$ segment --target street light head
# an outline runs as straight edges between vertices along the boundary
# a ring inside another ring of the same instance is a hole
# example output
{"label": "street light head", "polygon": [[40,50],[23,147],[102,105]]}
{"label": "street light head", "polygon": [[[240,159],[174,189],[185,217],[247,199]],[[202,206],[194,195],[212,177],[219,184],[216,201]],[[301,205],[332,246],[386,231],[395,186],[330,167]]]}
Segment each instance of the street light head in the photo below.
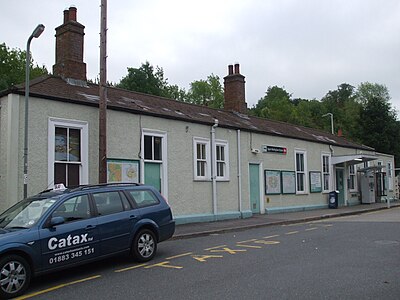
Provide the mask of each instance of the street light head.
{"label": "street light head", "polygon": [[333,115],[332,113],[327,113],[323,115],[321,116],[323,117],[330,116],[334,116]]}
{"label": "street light head", "polygon": [[39,24],[35,29],[32,34],[31,36],[35,38],[38,38],[43,32],[45,28],[46,27],[42,24]]}

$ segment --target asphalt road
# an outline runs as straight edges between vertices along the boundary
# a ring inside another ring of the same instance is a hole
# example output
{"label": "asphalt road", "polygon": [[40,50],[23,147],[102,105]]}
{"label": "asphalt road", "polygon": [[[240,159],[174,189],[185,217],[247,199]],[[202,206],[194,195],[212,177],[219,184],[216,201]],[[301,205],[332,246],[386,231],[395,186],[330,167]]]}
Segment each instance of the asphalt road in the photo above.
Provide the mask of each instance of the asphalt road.
{"label": "asphalt road", "polygon": [[154,260],[146,264],[133,263],[128,257],[120,257],[37,278],[33,283],[23,299],[204,299],[400,299],[400,207],[366,214],[288,226],[276,226],[182,240],[167,241],[159,245],[158,254]]}

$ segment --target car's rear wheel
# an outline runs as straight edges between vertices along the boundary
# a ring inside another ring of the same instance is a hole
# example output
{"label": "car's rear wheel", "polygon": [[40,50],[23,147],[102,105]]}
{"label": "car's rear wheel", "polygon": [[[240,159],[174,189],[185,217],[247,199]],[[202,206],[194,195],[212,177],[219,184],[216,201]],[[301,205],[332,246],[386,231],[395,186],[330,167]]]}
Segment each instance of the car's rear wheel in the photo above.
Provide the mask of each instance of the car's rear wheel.
{"label": "car's rear wheel", "polygon": [[8,255],[0,259],[0,298],[13,298],[20,295],[25,291],[28,286],[30,282],[31,276],[31,270],[29,265],[25,259],[18,255]]}
{"label": "car's rear wheel", "polygon": [[141,229],[135,237],[133,242],[132,249],[132,253],[135,259],[140,262],[145,262],[151,260],[155,256],[157,248],[157,241],[155,235],[153,231],[149,229]]}

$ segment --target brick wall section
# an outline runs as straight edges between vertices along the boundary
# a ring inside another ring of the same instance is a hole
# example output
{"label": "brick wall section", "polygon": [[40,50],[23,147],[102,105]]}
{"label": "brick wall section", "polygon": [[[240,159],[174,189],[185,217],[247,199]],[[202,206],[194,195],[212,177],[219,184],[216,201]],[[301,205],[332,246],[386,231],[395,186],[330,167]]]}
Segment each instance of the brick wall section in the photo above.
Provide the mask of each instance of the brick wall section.
{"label": "brick wall section", "polygon": [[245,101],[245,77],[240,74],[239,68],[239,64],[235,64],[234,69],[232,65],[228,65],[228,75],[224,79],[224,110],[234,111],[245,114],[247,113],[247,104]]}
{"label": "brick wall section", "polygon": [[84,41],[84,26],[76,21],[76,7],[70,7],[69,10],[64,10],[64,23],[56,28],[56,61],[54,66],[53,64],[53,74],[58,76],[86,81],[86,65],[83,61]]}

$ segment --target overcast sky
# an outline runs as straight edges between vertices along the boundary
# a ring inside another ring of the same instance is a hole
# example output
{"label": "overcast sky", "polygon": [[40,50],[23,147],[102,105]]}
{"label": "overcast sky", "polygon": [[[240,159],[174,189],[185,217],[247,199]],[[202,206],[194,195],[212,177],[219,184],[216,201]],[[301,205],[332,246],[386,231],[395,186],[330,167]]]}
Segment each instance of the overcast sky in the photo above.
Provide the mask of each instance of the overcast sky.
{"label": "overcast sky", "polygon": [[[246,99],[249,107],[253,106],[265,93],[268,87],[276,85],[285,88],[295,98],[320,99],[330,90],[334,90],[343,82],[357,87],[362,81],[383,84],[388,87],[394,107],[400,111],[400,0],[241,0],[113,0],[108,2],[108,81],[117,82],[127,74],[127,67],[138,67],[147,60],[153,65],[162,67],[168,82],[187,89],[191,81],[204,79],[212,73],[222,78],[227,75],[227,65],[240,62],[240,71],[246,78]],[[63,23],[63,10],[74,4],[77,9],[77,21],[86,26],[84,60],[87,65],[87,78],[94,79],[99,75],[99,64],[100,0],[76,0],[72,2],[61,0],[20,0],[6,1],[1,2],[0,41],[11,48],[26,49],[26,41],[38,23],[43,23],[47,28],[40,38],[32,40],[31,49],[34,60],[40,65],[45,65],[51,72],[55,59],[55,28]]]}

